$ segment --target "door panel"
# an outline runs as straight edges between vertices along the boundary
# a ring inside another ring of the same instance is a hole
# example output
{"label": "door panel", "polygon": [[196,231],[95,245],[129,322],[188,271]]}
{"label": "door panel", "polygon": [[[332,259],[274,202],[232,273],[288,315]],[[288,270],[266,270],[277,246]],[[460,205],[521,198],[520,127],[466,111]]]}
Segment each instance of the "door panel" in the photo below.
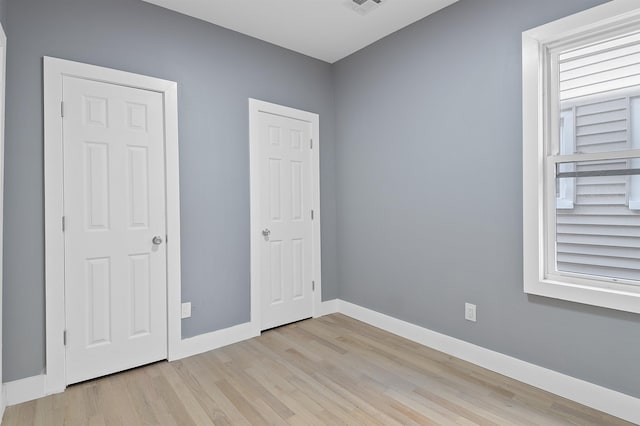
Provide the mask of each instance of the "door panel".
{"label": "door panel", "polygon": [[85,321],[87,325],[87,346],[89,347],[101,344],[106,344],[111,342],[111,325],[112,321],[111,314],[111,265],[110,258],[99,258],[85,260],[86,266],[87,304]]}
{"label": "door panel", "polygon": [[109,227],[110,206],[109,205],[109,181],[108,158],[108,145],[105,143],[84,142],[84,149],[86,153],[83,181],[86,183],[85,207],[87,228],[93,230],[107,230]]}
{"label": "door panel", "polygon": [[65,116],[63,120],[64,159],[65,269],[65,294],[67,339],[66,356],[68,384],[108,374],[166,358],[167,352],[166,308],[166,245],[151,243],[154,236],[164,237],[166,232],[165,199],[163,97],[158,93],[82,79],[66,77],[62,80]]}
{"label": "door panel", "polygon": [[311,210],[312,191],[311,178],[311,150],[309,144],[311,137],[311,123],[293,118],[259,112],[260,139],[261,209],[260,214],[264,229],[270,231],[261,242],[261,253],[262,263],[261,282],[262,304],[261,308],[262,322],[262,330],[311,317],[313,311],[312,288],[312,266],[311,237],[312,233]]}
{"label": "door panel", "polygon": [[128,209],[129,217],[128,229],[148,229],[148,215],[149,211],[148,186],[148,151],[148,147],[132,146],[128,146],[127,165],[126,169],[127,181]]}
{"label": "door panel", "polygon": [[151,331],[150,326],[151,302],[151,282],[150,259],[149,253],[139,255],[129,255],[130,276],[131,306],[132,306],[131,317],[131,325],[129,337],[139,337],[148,335]]}

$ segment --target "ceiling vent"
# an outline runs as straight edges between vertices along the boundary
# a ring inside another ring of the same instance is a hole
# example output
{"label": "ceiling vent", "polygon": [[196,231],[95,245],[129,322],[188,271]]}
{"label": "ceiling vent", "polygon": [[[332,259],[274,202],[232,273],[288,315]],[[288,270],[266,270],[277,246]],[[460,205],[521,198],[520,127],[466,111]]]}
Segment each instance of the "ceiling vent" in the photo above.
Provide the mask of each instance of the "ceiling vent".
{"label": "ceiling vent", "polygon": [[383,0],[348,0],[346,4],[349,8],[361,15],[365,15],[373,10],[378,8],[378,6],[382,4]]}

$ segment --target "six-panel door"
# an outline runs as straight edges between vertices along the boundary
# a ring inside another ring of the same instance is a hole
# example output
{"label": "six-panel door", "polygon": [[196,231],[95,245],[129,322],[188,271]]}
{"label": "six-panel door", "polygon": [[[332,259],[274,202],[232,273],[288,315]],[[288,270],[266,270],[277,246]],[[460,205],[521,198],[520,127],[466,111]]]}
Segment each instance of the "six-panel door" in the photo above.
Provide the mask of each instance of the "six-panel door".
{"label": "six-panel door", "polygon": [[[163,96],[159,93],[65,76],[63,80],[64,106],[63,131],[64,147],[65,278],[65,290],[67,339],[66,362],[68,384],[108,374],[163,359],[167,357],[166,300],[165,198]],[[164,240],[157,245],[152,240],[157,236]]]}
{"label": "six-panel door", "polygon": [[311,140],[311,123],[292,118],[260,112],[260,174],[261,178],[260,213],[265,233],[262,237],[261,258],[261,328],[266,329],[311,317],[313,308],[312,293],[312,243],[311,202],[312,196],[310,140]]}

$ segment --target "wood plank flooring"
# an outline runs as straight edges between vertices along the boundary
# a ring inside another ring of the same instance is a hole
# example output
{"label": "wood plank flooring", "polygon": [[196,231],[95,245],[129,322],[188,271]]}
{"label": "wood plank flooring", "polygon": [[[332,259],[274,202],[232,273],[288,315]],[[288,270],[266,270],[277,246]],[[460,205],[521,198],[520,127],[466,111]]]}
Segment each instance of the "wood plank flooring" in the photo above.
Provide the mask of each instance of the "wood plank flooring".
{"label": "wood plank flooring", "polygon": [[260,337],[171,363],[163,362],[69,387],[64,393],[7,408],[2,425],[264,425],[594,425],[623,425],[628,423],[398,337],[339,314],[293,324],[265,332]]}

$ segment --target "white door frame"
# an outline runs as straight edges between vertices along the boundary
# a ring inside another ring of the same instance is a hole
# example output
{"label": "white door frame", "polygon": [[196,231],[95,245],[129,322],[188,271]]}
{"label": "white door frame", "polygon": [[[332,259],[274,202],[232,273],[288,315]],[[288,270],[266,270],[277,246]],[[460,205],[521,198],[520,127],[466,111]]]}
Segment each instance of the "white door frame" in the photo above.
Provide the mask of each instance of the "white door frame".
{"label": "white door frame", "polygon": [[0,422],[4,412],[6,401],[4,390],[2,376],[2,318],[3,312],[2,308],[3,276],[3,267],[2,263],[3,257],[3,221],[4,167],[4,152],[5,118],[6,76],[6,54],[7,38],[1,23],[0,26]]}
{"label": "white door frame", "polygon": [[312,223],[312,279],[315,283],[315,290],[313,294],[313,318],[321,316],[322,291],[321,270],[321,238],[320,225],[321,221],[320,204],[320,180],[319,157],[320,140],[319,133],[319,115],[317,114],[249,98],[250,163],[250,185],[251,223],[250,227],[251,233],[250,242],[251,248],[251,326],[254,334],[259,335],[261,331],[261,261],[262,225],[260,213],[260,195],[262,187],[259,171],[260,164],[259,151],[260,134],[259,129],[259,113],[263,112],[276,115],[293,118],[310,123],[312,139],[311,160],[312,194],[312,208],[314,212],[314,219]]}
{"label": "white door frame", "polygon": [[65,327],[65,310],[64,235],[62,231],[63,201],[63,123],[62,119],[63,77],[75,77],[162,93],[164,99],[165,155],[167,249],[167,357],[173,359],[181,340],[180,222],[178,136],[177,83],[136,74],[53,58],[44,57],[44,159],[45,199],[45,289],[46,311],[46,359],[45,394],[62,392],[66,386],[65,348],[63,342],[63,335]]}

